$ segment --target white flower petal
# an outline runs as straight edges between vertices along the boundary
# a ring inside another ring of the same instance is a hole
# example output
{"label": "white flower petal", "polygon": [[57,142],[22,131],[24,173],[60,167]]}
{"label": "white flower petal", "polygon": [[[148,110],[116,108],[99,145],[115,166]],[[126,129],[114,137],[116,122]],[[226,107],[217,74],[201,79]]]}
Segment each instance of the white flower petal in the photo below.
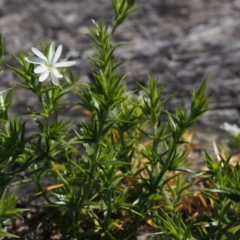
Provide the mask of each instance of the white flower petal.
{"label": "white flower petal", "polygon": [[52,73],[58,78],[62,78],[63,76],[64,75],[60,74],[60,72],[56,69],[52,69]]}
{"label": "white flower petal", "polygon": [[41,73],[39,77],[39,81],[42,82],[46,80],[47,79],[49,75],[49,71],[44,71],[46,72]]}
{"label": "white flower petal", "polygon": [[24,58],[27,62],[31,63],[38,64],[43,64],[46,62],[42,59],[37,57],[26,57]]}
{"label": "white flower petal", "polygon": [[39,74],[44,72],[48,70],[47,66],[45,65],[39,65],[41,66],[37,66],[34,70],[34,73]]}
{"label": "white flower petal", "polygon": [[45,55],[37,49],[32,47],[32,49],[33,53],[46,62],[48,61]]}
{"label": "white flower petal", "polygon": [[52,71],[51,74],[51,80],[54,85],[58,85],[59,83],[58,79]]}
{"label": "white flower petal", "polygon": [[57,62],[62,52],[62,45],[59,45],[56,51],[52,61],[53,64]]}
{"label": "white flower petal", "polygon": [[53,57],[55,52],[55,46],[54,42],[52,42],[49,49],[48,58],[48,63],[51,64],[52,62]]}
{"label": "white flower petal", "polygon": [[33,53],[38,57],[25,57],[25,61],[32,63],[40,65],[35,67],[34,72],[35,74],[39,74],[39,81],[42,82],[46,80],[49,76],[50,74],[50,79],[54,85],[59,85],[59,81],[58,80],[59,78],[63,78],[63,75],[59,72],[57,68],[62,68],[69,67],[77,63],[75,62],[77,61],[64,61],[57,63],[59,59],[62,52],[62,46],[60,43],[55,52],[55,46],[54,42],[52,42],[49,47],[48,56],[46,57],[42,52],[35,48],[32,48]]}
{"label": "white flower petal", "polygon": [[67,62],[62,62],[56,63],[54,64],[54,68],[63,67],[68,67],[76,64],[76,62],[74,61],[65,61]]}

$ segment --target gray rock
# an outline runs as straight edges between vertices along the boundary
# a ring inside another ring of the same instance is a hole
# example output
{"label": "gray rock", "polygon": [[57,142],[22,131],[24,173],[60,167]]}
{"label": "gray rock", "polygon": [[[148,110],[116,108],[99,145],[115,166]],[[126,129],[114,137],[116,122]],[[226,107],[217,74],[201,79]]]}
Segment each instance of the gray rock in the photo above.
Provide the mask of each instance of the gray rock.
{"label": "gray rock", "polygon": [[[233,121],[231,110],[238,116],[240,84],[239,78],[240,46],[239,40],[240,34],[239,22],[240,18],[240,0],[230,1],[187,0],[183,1],[171,0],[152,0],[146,1],[140,0],[136,2],[142,6],[138,11],[134,12],[116,33],[115,41],[131,41],[133,45],[127,45],[115,52],[122,58],[130,61],[121,67],[121,71],[130,73],[126,83],[131,90],[137,88],[136,81],[146,85],[147,73],[159,78],[160,83],[169,78],[165,91],[166,95],[178,92],[176,99],[171,101],[169,108],[174,109],[180,100],[187,106],[190,100],[190,92],[194,86],[198,86],[206,76],[209,80],[209,94],[215,94],[211,104],[214,108],[213,115],[217,112],[218,117],[213,120],[220,124],[224,121]],[[0,0],[0,29],[6,40],[6,54],[16,54],[19,49],[26,51],[32,46],[38,47],[39,41],[47,42],[52,41],[63,44],[65,53],[68,58],[77,58],[79,64],[75,67],[75,71],[83,76],[85,82],[91,72],[87,56],[93,53],[89,45],[89,40],[85,34],[92,25],[91,19],[97,21],[101,19],[106,22],[112,19],[114,15],[111,6],[111,0],[96,1],[92,0],[84,1],[72,0],[66,1],[56,0],[52,1],[46,0]],[[34,107],[36,102],[33,96],[28,95],[28,100],[24,99],[26,92],[19,88],[16,92],[18,96],[14,103],[13,110],[14,114],[30,106]],[[20,80],[8,70],[6,70],[1,79],[3,89],[8,87],[14,82]],[[202,121],[210,123],[206,115]],[[234,116],[234,121],[238,121],[238,117]],[[10,63],[14,63],[13,59]]]}

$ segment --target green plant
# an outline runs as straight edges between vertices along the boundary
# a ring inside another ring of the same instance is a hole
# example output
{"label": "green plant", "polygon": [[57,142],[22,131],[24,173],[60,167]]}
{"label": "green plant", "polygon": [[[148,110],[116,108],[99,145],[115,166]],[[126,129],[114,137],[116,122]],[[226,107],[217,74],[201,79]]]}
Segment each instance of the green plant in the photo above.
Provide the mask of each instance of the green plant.
{"label": "green plant", "polygon": [[[16,203],[17,203],[14,190],[11,194],[7,194],[7,189],[5,189],[5,191],[1,194],[0,203],[0,227],[5,226],[9,224],[13,217],[21,217],[20,213],[27,210],[29,209],[21,209],[15,208]],[[0,229],[0,237],[17,238],[18,238],[18,236],[8,233]]]}
{"label": "green plant", "polygon": [[[16,156],[22,147],[24,143],[24,139],[22,138],[19,139],[19,135],[22,134],[21,137],[24,135],[24,124],[19,130],[17,120],[8,121],[8,110],[12,104],[13,94],[13,88],[0,92],[0,141],[0,224],[1,228],[9,223],[13,217],[19,217],[21,212],[27,209],[19,209],[15,207],[17,201],[15,195],[15,191],[7,189],[10,183],[19,172],[14,173],[11,169],[16,159]],[[8,59],[4,55],[4,41],[2,35],[0,35],[0,77],[3,70],[2,65]],[[6,232],[0,229],[0,237],[2,236],[14,238],[17,238],[17,236]],[[5,99],[4,94],[6,94]]]}
{"label": "green plant", "polygon": [[[150,224],[153,228],[152,236],[158,235],[175,239],[225,239],[230,236],[236,238],[238,230],[239,197],[238,180],[239,167],[230,168],[227,161],[216,162],[206,153],[206,161],[209,171],[198,173],[191,171],[186,160],[188,152],[187,143],[182,135],[209,109],[207,106],[211,98],[206,96],[207,80],[204,80],[199,88],[192,91],[191,109],[186,109],[180,104],[176,112],[170,112],[165,109],[165,105],[174,95],[164,96],[163,92],[166,82],[159,84],[158,80],[148,76],[148,88],[138,84],[144,95],[138,98],[134,92],[129,92],[124,82],[128,75],[118,73],[118,67],[125,62],[118,59],[114,51],[126,43],[114,43],[114,33],[132,11],[136,9],[134,0],[112,0],[115,16],[113,23],[107,25],[93,21],[93,27],[88,35],[96,55],[88,58],[92,65],[94,80],[86,85],[77,82],[78,77],[72,73],[68,74],[64,68],[74,64],[74,62],[57,63],[62,49],[61,45],[55,50],[54,43],[41,46],[41,51],[31,48],[36,57],[20,52],[16,58],[21,68],[9,67],[21,77],[22,82],[16,85],[35,94],[38,102],[34,109],[29,109],[25,114],[30,117],[26,120],[8,118],[8,112],[13,96],[12,87],[5,98],[1,98],[0,160],[1,172],[1,193],[2,201],[8,202],[8,215],[3,214],[2,223],[11,216],[18,214],[20,210],[14,209],[15,202],[13,193],[6,198],[6,187],[13,184],[35,183],[36,193],[29,197],[29,201],[42,197],[45,201],[45,211],[51,218],[51,228],[60,230],[61,239],[133,239],[139,224]],[[214,213],[212,217],[206,213],[206,218],[185,216],[181,209],[185,198],[193,195],[191,188],[198,180],[199,175],[205,176],[201,181],[210,181],[213,189],[201,191],[211,201]],[[66,95],[74,92],[80,101],[71,108],[79,114],[86,114],[83,121],[62,119],[59,115],[59,110],[66,107]],[[29,136],[25,134],[25,127],[32,119],[36,127],[35,132]],[[43,185],[41,180],[46,177],[52,180],[47,187]],[[226,216],[228,208],[233,208],[234,217]],[[44,219],[40,219],[39,226],[44,225]],[[16,182],[16,177],[24,178]],[[13,169],[13,164],[19,164]]]}

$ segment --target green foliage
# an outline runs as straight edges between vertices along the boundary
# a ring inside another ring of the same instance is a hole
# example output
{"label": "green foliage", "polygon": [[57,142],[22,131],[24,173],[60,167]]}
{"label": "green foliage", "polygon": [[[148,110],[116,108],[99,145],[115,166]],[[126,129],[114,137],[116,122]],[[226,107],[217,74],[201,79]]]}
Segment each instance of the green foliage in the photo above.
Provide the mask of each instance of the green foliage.
{"label": "green foliage", "polygon": [[[22,212],[28,209],[21,209],[15,208],[16,202],[15,196],[15,192],[14,191],[10,194],[7,194],[7,190],[6,188],[2,194],[1,193],[0,204],[0,226],[2,227],[5,225],[7,225],[11,219],[11,218],[16,217],[21,217],[20,214]],[[1,230],[0,231],[0,237],[17,238],[19,237]],[[2,183],[1,186],[3,186]]]}
{"label": "green foliage", "polygon": [[4,47],[5,45],[3,37],[1,33],[0,34],[0,78],[2,73],[3,71],[3,70],[2,66],[4,62],[8,59],[8,57],[4,57]]}
{"label": "green foliage", "polygon": [[[166,83],[148,76],[147,87],[137,84],[143,92],[142,96],[137,97],[134,92],[128,92],[124,82],[127,76],[119,74],[118,69],[124,61],[119,60],[114,52],[125,43],[114,43],[113,34],[131,12],[136,9],[134,0],[112,0],[115,18],[112,24],[107,25],[93,21],[93,27],[88,35],[96,55],[88,58],[92,66],[94,79],[91,83],[83,85],[77,83],[78,76],[61,71],[66,82],[61,82],[61,86],[52,85],[51,82],[39,82],[33,65],[24,59],[31,54],[19,52],[16,58],[20,66],[19,68],[8,66],[22,79],[18,86],[33,93],[38,100],[38,105],[24,113],[30,117],[24,121],[18,118],[12,119],[7,115],[14,95],[13,87],[0,93],[0,118],[1,122],[0,135],[0,220],[1,227],[15,217],[19,217],[20,212],[25,209],[15,209],[16,200],[14,192],[8,195],[6,189],[11,185],[24,184],[30,182],[35,184],[35,195],[27,196],[29,201],[42,197],[45,201],[45,212],[51,216],[51,228],[61,230],[61,239],[133,239],[138,226],[144,223],[153,227],[152,236],[158,235],[172,239],[239,239],[239,200],[240,196],[239,181],[239,166],[229,167],[230,158],[225,161],[223,157],[220,162],[216,162],[206,153],[206,164],[209,170],[198,174],[190,170],[185,161],[188,154],[186,141],[183,136],[202,114],[209,110],[208,105],[211,98],[206,96],[207,80],[204,80],[199,88],[192,90],[191,109],[185,109],[180,103],[175,112],[170,112],[165,109],[165,105],[175,94],[166,97],[163,92]],[[183,211],[184,199],[195,196],[191,187],[199,181],[209,182],[210,189],[204,189],[201,194],[212,204],[212,214],[206,212],[204,216],[192,217]],[[70,121],[59,117],[59,110],[67,106],[66,95],[73,91],[80,100],[72,107],[80,114],[87,114],[82,122],[77,119]],[[36,130],[33,135],[27,136],[25,126],[31,122],[35,124]],[[50,44],[41,44],[41,51],[47,56]],[[43,178],[51,176],[51,182],[47,187],[42,184]],[[0,62],[3,57],[3,40],[1,36],[0,41]],[[13,237],[8,233],[1,231],[0,236]],[[44,219],[40,219],[39,226],[44,223]],[[230,209],[234,214],[229,214]]]}
{"label": "green foliage", "polygon": [[134,7],[135,3],[135,0],[111,0],[112,2],[113,7],[115,12],[115,20],[113,24],[112,33],[113,34],[117,28],[121,25],[129,14],[137,9],[139,7]]}
{"label": "green foliage", "polygon": [[202,191],[213,203],[214,201],[213,215],[211,219],[208,223],[204,223],[204,228],[211,229],[207,234],[203,234],[204,238],[202,239],[212,239],[214,236],[214,239],[238,239],[240,235],[240,221],[239,217],[240,209],[239,181],[240,171],[240,167],[238,164],[234,167],[229,166],[230,157],[226,160],[222,158],[218,163],[210,157],[207,152],[205,161],[209,169],[206,173],[205,171],[206,179],[211,182],[211,188]]}
{"label": "green foliage", "polygon": [[[0,224],[1,228],[5,226],[12,219],[15,217],[19,217],[21,212],[25,210],[16,208],[15,209],[16,202],[15,193],[13,190],[9,195],[9,191],[7,189],[10,183],[16,175],[11,169],[18,155],[21,151],[24,144],[24,124],[19,129],[19,124],[18,120],[9,121],[8,116],[8,111],[12,103],[13,97],[13,88],[0,92]],[[0,33],[0,77],[3,70],[2,64],[8,59],[4,57],[4,41],[2,36]],[[17,236],[6,232],[1,229],[0,232],[0,237],[17,238]],[[4,97],[5,93],[7,95]]]}

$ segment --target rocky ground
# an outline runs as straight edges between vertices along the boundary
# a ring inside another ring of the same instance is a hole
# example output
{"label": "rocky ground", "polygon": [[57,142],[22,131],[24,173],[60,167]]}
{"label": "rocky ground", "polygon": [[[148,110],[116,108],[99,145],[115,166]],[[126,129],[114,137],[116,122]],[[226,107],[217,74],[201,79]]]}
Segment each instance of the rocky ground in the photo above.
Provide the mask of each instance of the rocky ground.
{"label": "rocky ground", "polygon": [[[161,82],[168,78],[169,80],[165,91],[167,95],[178,91],[177,97],[171,101],[169,108],[174,109],[180,100],[185,104],[189,106],[190,92],[194,86],[198,86],[206,76],[209,80],[209,94],[215,94],[211,104],[215,108],[199,121],[209,126],[217,126],[224,121],[239,122],[240,64],[240,27],[239,23],[240,17],[240,0],[153,0],[138,0],[137,2],[141,7],[138,11],[134,12],[118,31],[115,40],[132,41],[131,45],[123,47],[116,52],[123,58],[129,60],[121,70],[129,72],[127,84],[130,89],[136,89],[135,81],[145,84],[147,77],[147,73],[159,78]],[[92,54],[88,38],[84,35],[92,25],[91,19],[97,21],[101,19],[106,22],[114,18],[110,0],[90,0],[86,1],[74,0],[63,1],[57,0],[0,0],[0,31],[6,39],[6,54],[16,54],[20,49],[25,51],[32,46],[38,47],[40,41],[46,42],[51,41],[63,44],[65,52],[70,56],[79,60],[78,65],[74,68],[82,76],[80,81],[88,81],[91,72],[87,60],[87,55]],[[26,94],[20,89],[16,89],[17,99],[14,105],[14,112],[21,110],[25,111],[26,106],[34,106],[35,100],[30,94],[26,102]],[[1,90],[20,80],[14,75],[6,70],[1,79]]]}
{"label": "rocky ground", "polygon": [[[174,109],[180,101],[187,107],[190,102],[190,92],[194,86],[198,86],[206,76],[209,80],[208,91],[209,95],[215,94],[210,106],[214,108],[198,121],[205,126],[218,130],[220,125],[225,121],[238,123],[240,112],[239,98],[240,94],[240,10],[240,0],[137,0],[137,4],[142,7],[130,15],[128,19],[118,30],[115,37],[115,41],[131,41],[132,44],[123,47],[117,51],[121,58],[130,60],[120,69],[129,73],[127,80],[127,86],[131,89],[136,89],[136,81],[146,85],[148,72],[154,77],[158,77],[161,83],[168,77],[168,83],[164,91],[166,95],[179,92],[168,106],[169,109]],[[81,75],[80,81],[91,81],[91,70],[86,58],[93,53],[89,45],[89,40],[85,34],[92,25],[91,19],[107,21],[111,20],[114,16],[110,0],[70,0],[66,1],[60,0],[0,0],[0,31],[6,40],[6,55],[16,54],[20,50],[27,51],[31,46],[38,47],[40,41],[46,42],[53,41],[64,46],[64,53],[70,58],[78,59],[78,63],[73,69]],[[13,115],[26,111],[26,107],[34,108],[36,101],[34,96],[19,88],[15,88],[16,95],[12,111]],[[0,90],[5,89],[20,79],[6,68],[1,78]],[[11,59],[8,64],[15,65],[15,61]]]}

